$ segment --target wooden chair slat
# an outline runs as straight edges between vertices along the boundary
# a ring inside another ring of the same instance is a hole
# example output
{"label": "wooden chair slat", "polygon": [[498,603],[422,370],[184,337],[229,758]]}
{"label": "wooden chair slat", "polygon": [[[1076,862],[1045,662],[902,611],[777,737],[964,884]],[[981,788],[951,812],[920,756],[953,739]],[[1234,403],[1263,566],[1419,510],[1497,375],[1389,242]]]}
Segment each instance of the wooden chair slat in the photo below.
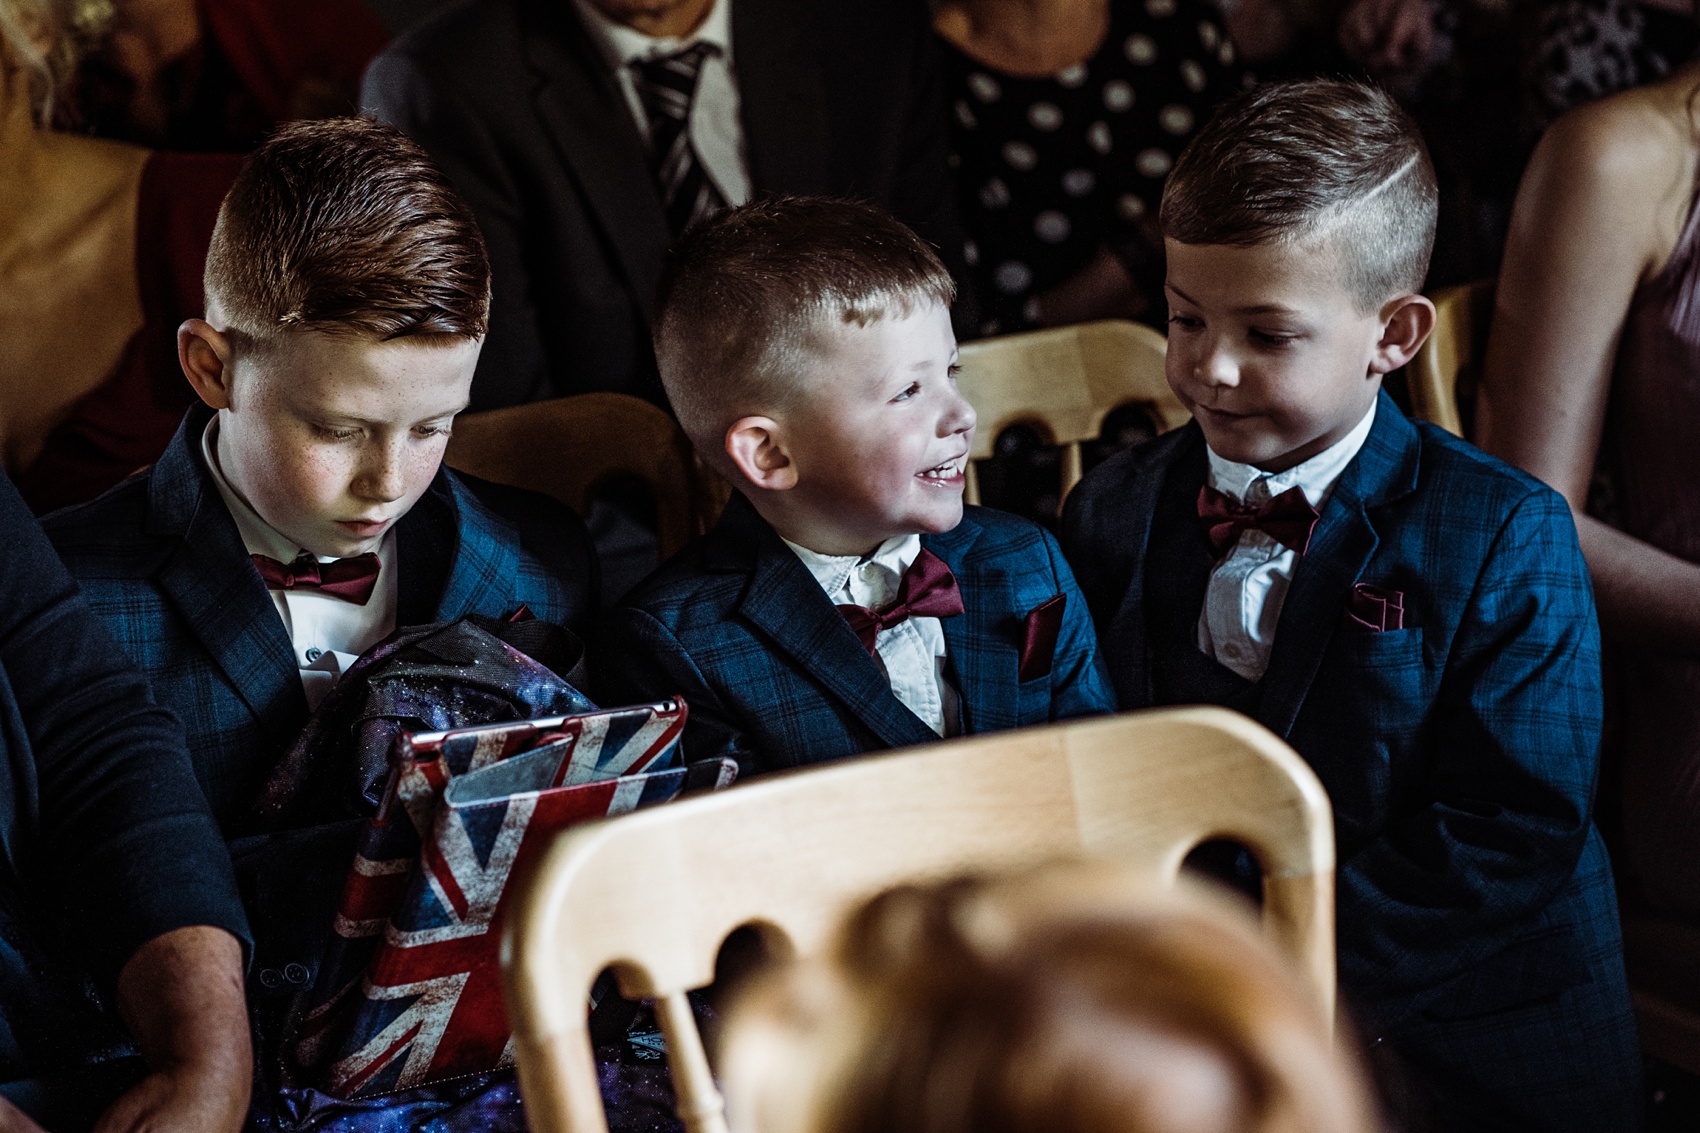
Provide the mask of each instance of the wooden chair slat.
{"label": "wooden chair slat", "polygon": [[656,498],[659,548],[664,559],[715,521],[730,489],[698,460],[682,430],[662,409],[640,399],[618,393],[594,393],[463,415],[457,419],[444,461],[451,467],[494,482],[530,489],[551,496],[585,516],[596,491],[614,475],[630,475],[648,484]]}
{"label": "wooden chair slat", "polygon": [[1018,867],[1082,852],[1119,861],[1164,883],[1173,882],[1187,853],[1202,840],[1228,836],[1250,847],[1265,871],[1265,932],[1298,964],[1325,1010],[1334,1010],[1333,837],[1329,801],[1314,773],[1283,741],[1243,716],[1216,707],[1157,710],[974,737],[792,773],[569,831],[552,846],[522,887],[504,928],[504,971],[520,1079],[536,1133],[605,1133],[583,1005],[596,975],[612,966],[627,997],[652,997],[661,1005],[681,1111],[701,1129],[719,1131],[719,1100],[695,1039],[683,992],[710,984],[719,947],[731,931],[749,924],[801,954],[815,952],[847,909],[892,884],[978,870]]}

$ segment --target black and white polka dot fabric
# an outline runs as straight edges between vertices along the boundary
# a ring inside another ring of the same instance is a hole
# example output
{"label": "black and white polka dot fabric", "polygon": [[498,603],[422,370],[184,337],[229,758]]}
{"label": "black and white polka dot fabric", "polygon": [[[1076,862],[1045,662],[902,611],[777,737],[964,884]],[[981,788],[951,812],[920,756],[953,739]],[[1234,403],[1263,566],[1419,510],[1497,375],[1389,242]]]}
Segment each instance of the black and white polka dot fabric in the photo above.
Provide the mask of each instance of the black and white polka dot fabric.
{"label": "black and white polka dot fabric", "polygon": [[965,258],[976,276],[986,335],[1034,327],[1034,297],[1076,275],[1106,246],[1129,260],[1143,243],[1139,222],[1158,208],[1163,180],[1189,137],[1219,101],[1240,89],[1247,78],[1214,11],[1199,0],[1111,0],[1111,27],[1094,57],[1045,78],[1011,77],[983,66],[947,42],[943,44],[952,110],[952,155],[963,222],[969,235]]}

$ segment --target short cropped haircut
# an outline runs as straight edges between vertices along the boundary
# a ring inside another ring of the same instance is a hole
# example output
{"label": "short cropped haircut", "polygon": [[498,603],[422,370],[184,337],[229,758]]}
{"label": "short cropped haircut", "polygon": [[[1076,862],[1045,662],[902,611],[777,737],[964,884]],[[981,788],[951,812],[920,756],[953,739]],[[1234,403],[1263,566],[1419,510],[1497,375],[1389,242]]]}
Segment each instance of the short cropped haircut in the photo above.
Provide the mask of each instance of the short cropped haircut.
{"label": "short cropped haircut", "polygon": [[902,317],[936,303],[948,307],[955,295],[954,282],[934,251],[907,227],[876,206],[847,200],[811,197],[777,197],[735,208],[688,231],[670,256],[660,288],[654,325],[656,354],[666,392],[683,427],[707,460],[719,462],[725,428],[743,416],[781,414],[806,385],[812,343],[823,330],[848,324],[864,326],[888,316]]}
{"label": "short cropped haircut", "polygon": [[232,328],[262,346],[292,332],[306,330],[381,341],[417,336],[483,337],[488,327],[491,270],[475,217],[443,173],[418,145],[395,129],[364,117],[292,123],[280,129],[248,158],[221,207],[207,257],[204,282],[209,308],[216,305]]}
{"label": "short cropped haircut", "polygon": [[1384,91],[1361,82],[1324,79],[1262,85],[1231,100],[1199,131],[1177,161],[1166,183],[1159,216],[1163,236],[1188,245],[1250,245],[1325,239],[1342,253],[1346,282],[1362,311],[1370,312],[1395,295],[1422,290],[1435,235],[1439,196],[1433,166],[1416,124]]}

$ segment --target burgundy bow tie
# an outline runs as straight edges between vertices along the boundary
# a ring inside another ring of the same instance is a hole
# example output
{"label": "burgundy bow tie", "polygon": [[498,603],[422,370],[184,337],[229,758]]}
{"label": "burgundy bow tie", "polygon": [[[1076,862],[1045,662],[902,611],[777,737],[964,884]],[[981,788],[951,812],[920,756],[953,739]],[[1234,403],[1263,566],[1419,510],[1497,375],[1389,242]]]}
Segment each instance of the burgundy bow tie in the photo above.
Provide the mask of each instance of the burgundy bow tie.
{"label": "burgundy bow tie", "polygon": [[286,564],[266,556],[255,554],[250,557],[269,590],[314,590],[361,605],[367,604],[375,588],[380,568],[377,553],[368,553],[320,564],[312,555],[304,553],[293,562]]}
{"label": "burgundy bow tie", "polygon": [[1260,506],[1242,504],[1226,494],[1205,485],[1198,496],[1197,508],[1215,555],[1221,556],[1234,546],[1245,529],[1256,529],[1303,556],[1319,518],[1319,512],[1309,503],[1300,487],[1293,487]]}
{"label": "burgundy bow tie", "polygon": [[876,642],[879,632],[897,625],[912,617],[947,617],[963,614],[964,607],[956,580],[947,565],[930,551],[923,549],[902,577],[897,602],[877,613],[863,606],[846,603],[837,607],[871,656],[877,654]]}

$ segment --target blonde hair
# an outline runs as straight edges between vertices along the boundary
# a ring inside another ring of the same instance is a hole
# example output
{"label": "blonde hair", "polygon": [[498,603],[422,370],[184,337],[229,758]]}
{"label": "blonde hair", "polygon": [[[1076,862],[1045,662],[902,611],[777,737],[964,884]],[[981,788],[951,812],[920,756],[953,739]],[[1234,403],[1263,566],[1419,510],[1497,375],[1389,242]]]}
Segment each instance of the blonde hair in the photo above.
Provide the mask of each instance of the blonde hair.
{"label": "blonde hair", "polygon": [[1376,1116],[1356,1057],[1331,1045],[1331,1026],[1309,991],[1241,913],[1212,896],[1187,890],[1158,890],[1117,868],[1070,863],[997,880],[975,877],[890,890],[852,915],[831,951],[772,976],[734,1007],[723,1042],[720,1069],[735,1130],[748,1133],[1371,1133]]}
{"label": "blonde hair", "polygon": [[[8,73],[18,68],[27,74],[31,113],[38,125],[48,126],[53,117],[57,96],[65,87],[83,56],[104,34],[114,14],[114,0],[0,0],[0,59]],[[45,51],[37,40],[47,40]]]}
{"label": "blonde hair", "polygon": [[948,307],[956,295],[953,281],[934,250],[905,225],[875,205],[843,199],[795,196],[762,199],[728,211],[685,232],[668,259],[659,290],[653,332],[658,368],[669,400],[683,428],[706,460],[728,473],[722,438],[729,424],[749,414],[779,415],[806,389],[819,333],[835,326],[865,326],[886,317],[902,317],[934,304]]}

